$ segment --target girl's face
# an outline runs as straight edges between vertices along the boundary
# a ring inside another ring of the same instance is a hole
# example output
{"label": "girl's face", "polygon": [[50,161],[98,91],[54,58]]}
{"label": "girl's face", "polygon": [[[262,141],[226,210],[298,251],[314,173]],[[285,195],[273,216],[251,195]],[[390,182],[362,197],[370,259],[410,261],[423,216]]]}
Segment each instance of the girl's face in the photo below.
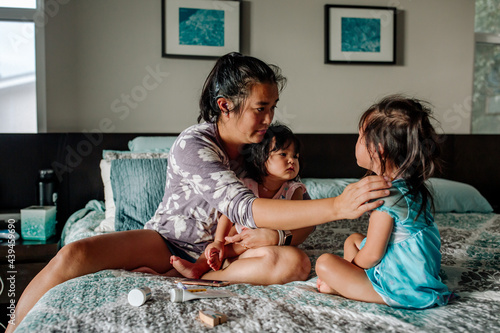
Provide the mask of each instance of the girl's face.
{"label": "girl's face", "polygon": [[242,110],[239,114],[229,113],[232,115],[229,126],[232,130],[234,138],[238,140],[240,144],[257,143],[261,142],[269,126],[273,119],[276,106],[279,99],[278,85],[269,83],[260,83],[253,86],[249,95],[242,106]]}
{"label": "girl's face", "polygon": [[[295,153],[295,146],[292,142],[287,148],[271,152],[267,161],[266,162],[266,169],[269,175],[266,177],[272,180],[282,180],[280,181],[292,180],[296,178],[299,172],[299,168],[300,168],[298,159],[300,155]],[[274,141],[272,144],[274,148]]]}
{"label": "girl's face", "polygon": [[360,129],[358,139],[356,144],[355,153],[357,164],[361,167],[365,169],[370,170],[378,174],[380,173],[380,165],[379,160],[376,153],[374,149],[371,151],[367,149],[366,142],[364,137],[364,133],[362,129]]}

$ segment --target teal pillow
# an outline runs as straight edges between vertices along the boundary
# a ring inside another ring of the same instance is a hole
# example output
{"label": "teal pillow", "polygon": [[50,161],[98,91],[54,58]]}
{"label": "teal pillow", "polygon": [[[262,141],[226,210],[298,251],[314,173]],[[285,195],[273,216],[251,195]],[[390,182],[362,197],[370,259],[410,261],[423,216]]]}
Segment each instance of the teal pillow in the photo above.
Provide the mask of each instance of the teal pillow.
{"label": "teal pillow", "polygon": [[353,178],[303,178],[302,181],[306,187],[307,191],[312,199],[319,199],[326,198],[335,197],[341,194],[347,185],[359,181],[359,179]]}
{"label": "teal pillow", "polygon": [[128,148],[133,152],[169,152],[173,144],[177,138],[177,136],[140,136],[142,137],[137,137],[132,140],[128,142]]}
{"label": "teal pillow", "polygon": [[142,229],[145,223],[151,219],[163,198],[166,181],[167,159],[163,158],[161,159],[117,159],[111,161],[111,183],[115,205],[115,231]]}
{"label": "teal pillow", "polygon": [[432,178],[428,180],[429,189],[433,195],[435,208],[436,212],[446,213],[448,212],[465,213],[470,212],[485,213],[489,213],[493,211],[492,207],[486,199],[481,195],[479,191],[469,184],[438,178]]}
{"label": "teal pillow", "polygon": [[[435,211],[438,213],[447,213],[451,212],[462,213],[472,212],[483,213],[489,213],[493,211],[492,207],[486,199],[481,195],[479,191],[472,186],[464,183],[437,178],[432,178],[428,180],[428,186],[434,198]],[[308,192],[312,199],[317,199],[333,197],[340,195],[348,184],[358,181],[360,179],[350,178],[327,178],[323,179],[317,178],[305,178],[301,180],[306,186]]]}

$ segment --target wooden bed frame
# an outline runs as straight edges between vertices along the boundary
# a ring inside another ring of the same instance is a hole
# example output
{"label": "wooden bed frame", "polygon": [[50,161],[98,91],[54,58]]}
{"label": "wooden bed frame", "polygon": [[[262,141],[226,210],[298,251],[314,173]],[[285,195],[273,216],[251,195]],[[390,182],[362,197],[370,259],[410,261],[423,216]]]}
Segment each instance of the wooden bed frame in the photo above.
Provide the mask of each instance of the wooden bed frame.
{"label": "wooden bed frame", "polygon": [[[153,133],[104,134],[100,133],[51,133],[47,134],[0,134],[0,144],[3,154],[0,160],[0,170],[4,171],[0,179],[0,210],[20,209],[37,203],[36,186],[38,169],[55,168],[59,177],[58,226],[60,232],[64,222],[73,212],[84,207],[87,202],[92,199],[104,200],[104,196],[99,165],[103,149],[128,150],[128,141],[138,136],[160,136],[177,134]],[[478,189],[488,200],[494,208],[496,213],[500,213],[500,192],[498,188],[500,184],[500,154],[498,153],[500,145],[500,135],[447,135],[441,137],[442,154],[445,166],[443,173],[439,177],[467,183]],[[358,178],[364,176],[364,170],[357,166],[354,154],[354,149],[357,138],[357,134],[297,134],[303,144],[302,154],[303,158],[302,177],[321,178]]]}

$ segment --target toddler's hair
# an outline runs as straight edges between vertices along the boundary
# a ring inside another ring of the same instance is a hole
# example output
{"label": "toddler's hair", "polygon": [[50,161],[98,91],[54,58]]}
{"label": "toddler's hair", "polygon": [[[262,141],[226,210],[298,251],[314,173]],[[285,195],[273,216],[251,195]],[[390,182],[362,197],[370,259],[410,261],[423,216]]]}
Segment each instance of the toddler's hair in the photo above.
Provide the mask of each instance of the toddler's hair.
{"label": "toddler's hair", "polygon": [[221,112],[217,103],[218,98],[223,97],[229,100],[233,103],[234,107],[231,111],[239,113],[242,104],[249,94],[253,85],[261,83],[273,83],[277,85],[280,93],[286,83],[286,78],[282,76],[280,68],[277,66],[268,64],[256,58],[250,56],[246,56],[236,52],[231,52],[219,58],[205,81],[199,103],[200,111],[198,122],[202,120],[213,123],[217,122]]}
{"label": "toddler's hair", "polygon": [[[300,164],[300,156],[301,142],[293,132],[285,125],[277,123],[272,123],[268,129],[263,139],[260,143],[250,144],[244,146],[242,154],[244,158],[244,168],[246,172],[246,176],[256,181],[257,183],[262,184],[265,177],[269,175],[266,166],[266,162],[272,152],[287,148],[292,144],[294,144],[295,154],[299,154],[299,166]],[[296,180],[300,177],[298,175],[294,180]]]}
{"label": "toddler's hair", "polygon": [[384,98],[379,102],[371,106],[362,116],[359,123],[359,128],[363,134],[368,151],[373,151],[379,157],[381,164],[381,171],[384,175],[386,165],[391,165],[396,171],[395,178],[403,178],[406,182],[409,189],[409,194],[417,198],[419,193],[422,198],[422,204],[418,216],[424,210],[429,200],[433,209],[432,197],[424,182],[437,171],[441,170],[439,137],[431,123],[432,114],[429,103],[399,95],[392,95]]}

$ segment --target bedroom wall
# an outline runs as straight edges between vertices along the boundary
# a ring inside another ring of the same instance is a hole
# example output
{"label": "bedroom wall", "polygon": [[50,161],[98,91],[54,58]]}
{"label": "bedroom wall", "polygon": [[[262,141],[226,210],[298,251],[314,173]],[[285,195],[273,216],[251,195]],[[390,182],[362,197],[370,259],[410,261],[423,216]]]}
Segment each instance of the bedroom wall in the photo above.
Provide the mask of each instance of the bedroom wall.
{"label": "bedroom wall", "polygon": [[[288,124],[298,133],[356,133],[357,120],[364,109],[377,99],[389,93],[405,93],[429,100],[434,104],[437,116],[445,133],[470,134],[470,104],[472,89],[474,37],[474,1],[466,0],[360,0],[356,1],[282,0],[243,0],[243,52],[279,65],[290,81],[281,97],[277,118]],[[76,132],[95,131],[115,133],[140,132],[159,132],[176,133],[196,122],[198,98],[203,81],[215,60],[161,58],[161,0],[52,0],[48,2],[49,19],[46,26],[47,90],[47,119],[49,132]],[[402,10],[398,24],[399,44],[398,65],[324,65],[324,5],[328,4],[395,6]],[[145,85],[156,88],[146,90]]]}

